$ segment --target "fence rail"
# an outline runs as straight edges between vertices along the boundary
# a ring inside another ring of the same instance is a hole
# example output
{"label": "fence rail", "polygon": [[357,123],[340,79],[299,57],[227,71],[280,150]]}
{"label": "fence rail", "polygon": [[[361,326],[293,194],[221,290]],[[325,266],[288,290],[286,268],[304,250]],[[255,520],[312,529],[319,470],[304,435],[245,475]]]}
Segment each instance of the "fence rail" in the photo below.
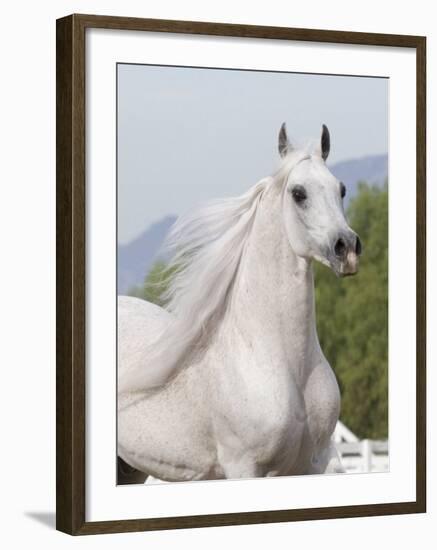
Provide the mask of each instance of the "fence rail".
{"label": "fence rail", "polygon": [[389,469],[389,447],[387,441],[378,441],[366,439],[361,441],[341,442],[337,442],[336,446],[341,458],[343,466],[348,473],[351,472],[387,472]]}

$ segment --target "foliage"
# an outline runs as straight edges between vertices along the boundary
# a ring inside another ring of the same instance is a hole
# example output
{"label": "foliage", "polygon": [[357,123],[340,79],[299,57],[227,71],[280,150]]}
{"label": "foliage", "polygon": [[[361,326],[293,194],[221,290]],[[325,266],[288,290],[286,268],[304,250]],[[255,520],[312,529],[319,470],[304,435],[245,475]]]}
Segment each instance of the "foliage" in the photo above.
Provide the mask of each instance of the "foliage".
{"label": "foliage", "polygon": [[[339,279],[327,268],[319,264],[315,265],[317,327],[322,350],[336,373],[342,396],[341,420],[361,438],[386,438],[388,434],[388,195],[387,184],[382,188],[360,183],[357,194],[351,202],[348,209],[349,224],[360,236],[364,248],[357,277]],[[132,289],[130,294],[163,306],[162,296],[167,288],[172,273],[162,261],[157,261],[148,274],[142,287]]]}
{"label": "foliage", "polygon": [[134,287],[127,293],[132,296],[144,299],[161,307],[165,305],[164,300],[164,295],[169,285],[171,277],[176,268],[168,269],[166,265],[162,260],[157,260],[147,275],[142,286],[140,287]]}
{"label": "foliage", "polygon": [[341,418],[346,425],[361,438],[386,438],[388,434],[388,194],[387,185],[381,188],[360,184],[358,193],[349,206],[348,215],[350,225],[360,236],[364,248],[357,277],[337,279],[331,271],[320,265],[315,265],[317,326],[321,346],[338,379],[342,395],[342,407]]}

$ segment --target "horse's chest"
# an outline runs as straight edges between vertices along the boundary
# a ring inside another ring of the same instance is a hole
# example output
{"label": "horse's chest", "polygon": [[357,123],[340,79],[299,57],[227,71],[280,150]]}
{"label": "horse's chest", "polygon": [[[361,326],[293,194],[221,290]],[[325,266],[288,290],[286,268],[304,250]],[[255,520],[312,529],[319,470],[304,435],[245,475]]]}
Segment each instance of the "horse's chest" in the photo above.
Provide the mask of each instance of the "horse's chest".
{"label": "horse's chest", "polygon": [[340,401],[338,385],[330,366],[323,362],[311,371],[305,385],[299,386],[292,377],[285,376],[281,379],[269,380],[262,383],[256,382],[255,378],[241,386],[234,381],[234,386],[225,395],[220,392],[222,399],[215,416],[216,434],[220,443],[222,455],[228,457],[250,457],[261,469],[257,475],[279,475],[293,470],[293,464],[297,462],[303,453],[311,457],[315,450],[329,441],[338,418]]}
{"label": "horse's chest", "polygon": [[302,395],[293,384],[283,380],[280,384],[255,381],[255,377],[242,387],[235,387],[222,395],[215,416],[216,435],[222,455],[228,457],[248,457],[262,469],[257,475],[265,475],[269,472],[274,472],[276,476],[284,468],[284,464],[296,459],[304,429],[304,404]]}
{"label": "horse's chest", "polygon": [[338,384],[331,368],[324,360],[312,370],[309,376],[304,389],[304,397],[306,416],[306,430],[312,445],[318,447],[327,443],[333,432],[339,416],[340,408],[340,396]]}

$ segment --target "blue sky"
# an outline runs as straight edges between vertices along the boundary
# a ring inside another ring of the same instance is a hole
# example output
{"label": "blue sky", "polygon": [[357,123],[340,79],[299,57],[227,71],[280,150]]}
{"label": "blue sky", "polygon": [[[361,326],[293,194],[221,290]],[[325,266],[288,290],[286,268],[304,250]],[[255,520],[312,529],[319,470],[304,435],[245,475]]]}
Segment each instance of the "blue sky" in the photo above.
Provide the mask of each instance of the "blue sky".
{"label": "blue sky", "polygon": [[170,214],[180,214],[208,199],[239,194],[276,169],[278,163],[277,136],[281,122],[286,121],[290,137],[299,142],[319,137],[322,123],[327,124],[331,134],[331,152],[328,163],[375,154],[387,153],[388,149],[388,80],[379,78],[263,72],[120,64],[118,68],[118,237],[120,244],[130,241],[155,222]]}

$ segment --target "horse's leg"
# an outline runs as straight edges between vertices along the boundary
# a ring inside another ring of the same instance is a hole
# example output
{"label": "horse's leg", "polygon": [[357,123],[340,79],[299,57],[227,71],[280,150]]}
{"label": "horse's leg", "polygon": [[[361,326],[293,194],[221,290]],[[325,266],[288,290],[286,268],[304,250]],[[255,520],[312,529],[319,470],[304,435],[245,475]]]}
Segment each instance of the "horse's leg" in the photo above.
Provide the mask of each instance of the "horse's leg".
{"label": "horse's leg", "polygon": [[327,450],[327,454],[328,458],[324,474],[325,473],[346,473],[346,471],[342,464],[341,460],[340,455],[334,443],[330,441],[330,445]]}
{"label": "horse's leg", "polygon": [[148,485],[157,484],[166,483],[168,483],[164,481],[159,479],[152,476],[148,476],[146,481],[145,484]]}
{"label": "horse's leg", "polygon": [[229,447],[218,445],[218,459],[223,477],[227,479],[252,478],[263,477],[263,473],[254,459],[247,453],[242,452],[242,449],[237,450]]}
{"label": "horse's leg", "polygon": [[249,461],[242,461],[238,462],[230,463],[222,465],[226,480],[227,479],[252,478],[263,477],[262,473],[258,466],[254,463]]}
{"label": "horse's leg", "polygon": [[117,456],[117,484],[121,485],[128,484],[143,484],[148,476],[149,475],[134,468],[128,464],[121,458]]}
{"label": "horse's leg", "polygon": [[314,474],[335,473],[345,473],[345,470],[341,463],[341,459],[335,445],[331,440],[327,446],[318,450],[314,455],[311,461],[310,473]]}

